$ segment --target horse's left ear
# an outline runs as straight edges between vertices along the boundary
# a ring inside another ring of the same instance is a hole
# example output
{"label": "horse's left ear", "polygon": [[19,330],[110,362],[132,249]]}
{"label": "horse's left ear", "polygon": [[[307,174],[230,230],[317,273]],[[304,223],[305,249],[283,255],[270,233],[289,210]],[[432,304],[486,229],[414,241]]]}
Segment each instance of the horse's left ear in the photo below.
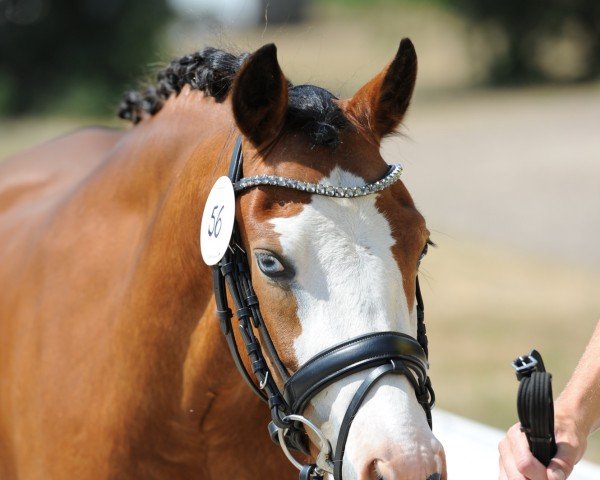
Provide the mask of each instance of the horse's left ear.
{"label": "horse's left ear", "polygon": [[242,133],[258,148],[276,137],[283,125],[288,104],[287,81],[281,70],[277,60],[275,44],[269,44],[260,48],[249,57],[243,65],[234,82],[232,94],[232,109],[237,124]]}
{"label": "horse's left ear", "polygon": [[408,38],[403,38],[396,55],[392,62],[375,77],[361,88],[348,102],[348,114],[354,118],[359,124],[373,135],[374,139],[378,142],[385,136],[393,132],[401,122],[408,108],[413,93],[417,71],[417,56],[413,44]]}

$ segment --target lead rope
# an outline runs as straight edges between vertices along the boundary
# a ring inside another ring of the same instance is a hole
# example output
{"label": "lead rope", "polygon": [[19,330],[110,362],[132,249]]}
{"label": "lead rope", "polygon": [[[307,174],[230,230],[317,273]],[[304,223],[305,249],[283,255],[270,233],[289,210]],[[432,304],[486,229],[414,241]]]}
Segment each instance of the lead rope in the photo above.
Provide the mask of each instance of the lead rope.
{"label": "lead rope", "polygon": [[514,360],[513,364],[519,384],[517,400],[517,409],[522,431],[525,433],[531,452],[544,466],[548,466],[551,460],[556,455],[557,447],[554,432],[554,411],[551,381],[552,375],[546,371],[541,355],[536,350],[532,350],[528,355],[521,356]]}

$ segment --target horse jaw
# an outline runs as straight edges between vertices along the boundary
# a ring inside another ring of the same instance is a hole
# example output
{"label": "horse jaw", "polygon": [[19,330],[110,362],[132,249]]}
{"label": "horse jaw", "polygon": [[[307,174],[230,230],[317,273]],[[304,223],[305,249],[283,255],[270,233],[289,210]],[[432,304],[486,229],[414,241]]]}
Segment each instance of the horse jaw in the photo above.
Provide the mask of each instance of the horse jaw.
{"label": "horse jaw", "polygon": [[[296,267],[296,277],[291,287],[297,303],[297,317],[302,331],[294,341],[294,349],[298,364],[302,365],[314,355],[334,345],[366,333],[393,330],[416,336],[416,311],[409,309],[401,271],[391,249],[395,242],[390,224],[376,205],[376,195],[350,199],[330,198],[315,195],[297,216],[271,219],[285,256],[293,261]],[[424,479],[431,473],[439,472],[441,446],[429,429],[423,412],[408,381],[402,376],[388,375],[382,379],[369,395],[355,418],[347,443],[343,471],[345,480],[369,478],[375,461],[402,461],[403,467],[415,472],[409,478]],[[360,383],[371,370],[367,370],[347,377],[326,388],[313,398],[305,414],[317,423],[335,448],[339,429],[346,410]],[[365,183],[364,179],[336,167],[322,183],[349,186],[359,186]]]}

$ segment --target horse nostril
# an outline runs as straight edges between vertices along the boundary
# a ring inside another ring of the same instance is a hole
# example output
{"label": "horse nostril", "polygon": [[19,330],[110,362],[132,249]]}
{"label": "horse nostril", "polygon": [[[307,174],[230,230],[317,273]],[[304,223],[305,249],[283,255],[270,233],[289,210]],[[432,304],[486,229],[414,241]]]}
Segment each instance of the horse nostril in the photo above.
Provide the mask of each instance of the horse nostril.
{"label": "horse nostril", "polygon": [[379,462],[382,460],[376,459],[367,464],[371,467],[367,467],[360,476],[360,480],[385,480],[385,477],[381,474],[381,470],[379,468]]}
{"label": "horse nostril", "polygon": [[368,479],[371,480],[386,480],[385,478],[380,472],[379,466],[380,460],[374,460],[371,464],[371,468],[368,473]]}
{"label": "horse nostril", "polygon": [[[390,474],[389,467],[389,463],[378,459],[370,463],[371,467],[366,476],[361,476],[360,479],[377,480],[388,480],[389,477],[384,476],[384,474]],[[442,480],[441,473],[436,472],[428,476],[425,480]],[[408,474],[408,477],[401,476],[402,480],[403,479],[410,477],[411,479],[415,478],[416,471]],[[398,473],[394,469],[395,474],[391,473],[392,477],[396,480]],[[422,475],[422,469],[421,472]]]}

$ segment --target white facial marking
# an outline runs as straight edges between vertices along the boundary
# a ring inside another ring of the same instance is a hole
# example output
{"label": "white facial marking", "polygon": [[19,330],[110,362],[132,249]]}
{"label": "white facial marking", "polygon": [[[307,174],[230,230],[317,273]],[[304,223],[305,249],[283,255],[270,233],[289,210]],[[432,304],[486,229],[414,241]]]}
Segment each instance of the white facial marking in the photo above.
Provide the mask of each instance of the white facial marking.
{"label": "white facial marking", "polygon": [[[409,312],[401,272],[391,250],[395,243],[389,223],[376,206],[377,195],[348,199],[342,199],[313,195],[310,203],[295,217],[271,219],[285,256],[295,264],[296,276],[291,288],[297,302],[301,332],[293,344],[299,366],[316,354],[334,345],[364,334],[379,331],[398,331],[416,337],[416,311]],[[354,420],[347,443],[343,472],[345,480],[357,479],[364,471],[364,464],[401,454],[407,466],[412,464],[423,472],[422,456],[428,455],[433,465],[429,474],[434,473],[435,465],[433,458],[441,448],[428,426],[424,414],[408,381],[401,375],[386,375],[371,391]],[[320,426],[335,450],[340,424],[353,395],[370,369],[344,378],[325,389],[313,398],[309,415]],[[359,186],[365,183],[363,179],[336,167],[321,183],[348,186]]]}

